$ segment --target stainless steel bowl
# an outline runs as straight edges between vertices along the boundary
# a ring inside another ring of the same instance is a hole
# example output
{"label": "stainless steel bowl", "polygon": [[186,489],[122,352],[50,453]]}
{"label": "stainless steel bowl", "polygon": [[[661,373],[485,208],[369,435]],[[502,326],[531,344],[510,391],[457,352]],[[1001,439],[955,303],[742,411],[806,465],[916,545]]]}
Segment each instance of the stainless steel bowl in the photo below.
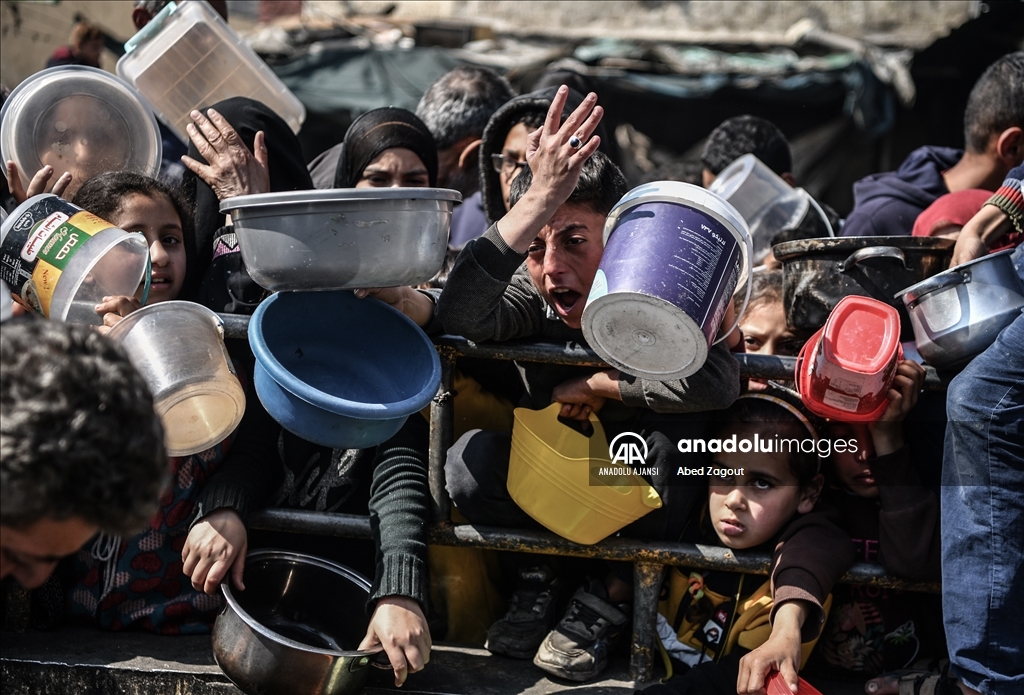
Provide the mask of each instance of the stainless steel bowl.
{"label": "stainless steel bowl", "polygon": [[251,277],[261,286],[272,291],[349,289],[419,284],[428,280],[440,269],[445,256],[453,206],[462,196],[455,190],[424,188],[376,188],[372,189],[338,189],[261,194],[231,198],[221,202],[220,211],[230,214],[245,265]]}
{"label": "stainless steel bowl", "polygon": [[388,669],[382,650],[360,651],[356,649],[366,632],[369,620],[364,607],[371,587],[368,580],[342,565],[304,554],[261,549],[248,554],[245,569],[245,592],[234,592],[226,581],[222,587],[228,603],[215,622],[212,637],[214,656],[219,666],[233,683],[248,695],[346,695],[362,689],[372,664]]}
{"label": "stainless steel bowl", "polygon": [[895,297],[902,300],[908,309],[919,353],[929,364],[941,368],[955,366],[982,352],[993,343],[1000,332],[1017,318],[1024,307],[1024,284],[1014,268],[1011,257],[1013,250],[1005,250],[960,265],[900,291]]}

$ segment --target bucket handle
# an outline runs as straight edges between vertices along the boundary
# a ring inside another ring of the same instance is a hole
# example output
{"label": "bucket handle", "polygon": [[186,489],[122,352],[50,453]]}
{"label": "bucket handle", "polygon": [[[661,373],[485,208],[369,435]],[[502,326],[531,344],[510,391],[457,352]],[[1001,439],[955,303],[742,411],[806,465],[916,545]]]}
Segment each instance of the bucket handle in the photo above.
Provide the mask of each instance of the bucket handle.
{"label": "bucket handle", "polygon": [[814,198],[807,192],[807,196],[810,203],[814,208],[824,223],[828,232],[828,236],[831,238],[835,238],[835,233],[831,223],[824,211]]}
{"label": "bucket handle", "polygon": [[837,267],[839,271],[844,273],[865,260],[873,258],[888,258],[899,261],[907,270],[906,258],[902,250],[896,247],[890,246],[878,246],[862,248],[855,251],[843,261],[839,263]]}
{"label": "bucket handle", "polygon": [[143,287],[140,302],[142,306],[146,306],[147,304],[151,288],[152,274],[152,263],[151,254],[147,247],[147,260],[144,275]]}
{"label": "bucket handle", "polygon": [[[752,261],[753,257],[753,245],[751,236],[745,224],[739,227],[742,234],[747,253],[744,257],[747,261],[746,288],[743,302],[739,311],[736,312],[733,324],[725,331],[721,331],[716,339],[712,342],[712,346],[716,345],[726,339],[739,325],[741,318],[744,314],[748,305],[752,289],[752,281],[754,269]],[[731,296],[728,301],[732,302]]]}

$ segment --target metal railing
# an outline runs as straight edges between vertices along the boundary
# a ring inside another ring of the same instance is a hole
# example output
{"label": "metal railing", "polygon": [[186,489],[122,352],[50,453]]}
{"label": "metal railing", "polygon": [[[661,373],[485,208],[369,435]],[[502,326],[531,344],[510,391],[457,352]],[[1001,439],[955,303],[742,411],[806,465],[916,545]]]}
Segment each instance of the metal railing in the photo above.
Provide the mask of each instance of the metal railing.
{"label": "metal railing", "polygon": [[[662,576],[666,566],[685,566],[699,569],[732,571],[768,575],[772,558],[766,553],[732,551],[723,547],[667,542],[647,542],[636,539],[613,537],[592,545],[581,545],[549,533],[451,523],[451,503],[446,490],[444,466],[448,449],[453,445],[454,397],[452,382],[456,359],[466,357],[609,368],[596,353],[578,344],[519,343],[477,344],[459,337],[447,335],[434,339],[441,361],[441,384],[431,405],[428,462],[433,519],[428,538],[430,544],[624,561],[634,564],[634,608],[630,675],[637,681],[649,681],[653,674],[656,611]],[[369,517],[282,509],[268,509],[251,515],[248,522],[253,529],[339,537],[371,538]],[[888,576],[879,564],[857,562],[840,581],[883,588],[938,593],[939,583],[915,583]],[[745,378],[789,380],[794,372],[795,358],[739,353],[740,375]],[[223,315],[226,337],[246,339],[248,316]],[[945,391],[946,383],[930,367],[926,369],[925,389]]]}

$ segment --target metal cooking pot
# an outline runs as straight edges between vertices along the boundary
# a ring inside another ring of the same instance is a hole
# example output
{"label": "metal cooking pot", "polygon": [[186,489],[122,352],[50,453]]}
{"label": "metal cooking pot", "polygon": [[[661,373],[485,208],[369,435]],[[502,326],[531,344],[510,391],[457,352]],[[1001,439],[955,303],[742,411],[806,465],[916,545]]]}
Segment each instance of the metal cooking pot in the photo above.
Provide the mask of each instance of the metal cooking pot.
{"label": "metal cooking pot", "polygon": [[368,621],[364,608],[371,586],[365,578],[342,565],[304,554],[272,550],[260,550],[247,554],[244,580],[247,590],[235,593],[227,582],[221,585],[228,603],[215,621],[212,637],[214,656],[221,669],[236,686],[249,695],[346,695],[362,689],[371,665],[390,668],[382,651],[359,651],[355,649],[366,633]]}
{"label": "metal cooking pot", "polygon": [[796,240],[774,245],[773,253],[783,266],[783,296],[787,323],[792,329],[811,332],[823,327],[832,310],[843,297],[851,295],[868,296],[888,304],[901,313],[901,340],[912,340],[913,336],[907,309],[893,296],[902,289],[920,282],[948,268],[955,240],[927,237],[846,237]]}
{"label": "metal cooking pot", "polygon": [[1016,272],[1011,259],[1012,248],[955,267],[901,291],[896,297],[904,302],[908,309],[919,352],[929,364],[940,368],[954,366],[970,359],[990,346],[1002,330],[1016,319],[1024,306],[1024,283]]}

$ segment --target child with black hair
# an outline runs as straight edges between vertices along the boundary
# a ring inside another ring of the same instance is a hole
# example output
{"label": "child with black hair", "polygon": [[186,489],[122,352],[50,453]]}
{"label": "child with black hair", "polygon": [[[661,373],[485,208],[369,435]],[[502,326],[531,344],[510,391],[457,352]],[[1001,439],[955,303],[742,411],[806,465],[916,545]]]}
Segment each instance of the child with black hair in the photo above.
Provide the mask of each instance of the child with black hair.
{"label": "child with black hair", "polygon": [[[913,581],[938,581],[940,574],[939,504],[936,494],[924,486],[912,462],[902,434],[903,421],[918,401],[925,375],[923,367],[907,359],[898,365],[896,376],[888,394],[889,406],[878,420],[868,423],[829,422],[829,433],[833,438],[856,442],[855,450],[834,451],[826,469],[828,483],[822,501],[839,512],[840,524],[851,537],[858,561],[880,562],[889,574]],[[874,693],[899,693],[896,674],[874,678],[885,672],[898,672],[920,662],[926,664],[944,656],[939,596],[862,586],[840,586],[835,591],[835,606],[810,665],[813,670],[841,671],[854,680],[873,678]]]}
{"label": "child with black hair", "polygon": [[837,577],[822,573],[821,555],[835,555],[838,563],[853,563],[850,550],[829,545],[816,548],[787,544],[803,525],[820,521],[814,510],[824,481],[816,448],[790,446],[782,440],[817,440],[819,428],[802,409],[797,393],[771,385],[761,392],[742,395],[721,417],[713,437],[723,442],[734,438],[741,444],[731,452],[717,451],[709,470],[707,504],[683,534],[684,541],[724,546],[736,550],[761,549],[774,553],[772,579],[720,571],[690,571],[674,567],[663,589],[657,628],[669,676],[663,683],[643,691],[652,694],[756,693],[764,687],[764,673],[747,654],[768,642],[789,644],[789,651],[799,652],[799,658],[776,666],[789,683],[796,681],[796,671],[808,658],[818,634],[813,622],[798,619],[812,613],[827,615],[831,599],[807,595],[789,601],[778,589],[780,578],[793,567],[820,573],[820,587],[831,586]]}
{"label": "child with black hair", "polygon": [[742,308],[743,289],[738,290],[734,298],[734,306],[737,313],[743,309],[739,323],[739,329],[742,335],[745,352],[768,355],[797,356],[807,338],[799,335],[787,326],[783,296],[783,271],[760,269],[753,272],[750,296],[745,309]]}
{"label": "child with black hair", "polygon": [[704,186],[708,187],[727,166],[744,154],[752,154],[793,187],[797,184],[792,173],[792,157],[789,143],[779,128],[768,120],[752,115],[742,115],[726,119],[709,134],[701,155],[701,161],[704,167],[702,177]]}
{"label": "child with black hair", "polygon": [[60,558],[71,554],[97,532],[132,533],[141,529],[157,507],[156,500],[168,477],[163,426],[154,411],[151,393],[122,348],[85,326],[25,318],[5,320],[0,338],[0,578],[12,577],[28,590],[43,585]]}
{"label": "child with black hair", "polygon": [[918,216],[941,195],[973,188],[996,191],[1009,172],[1024,160],[1024,51],[1019,50],[1003,56],[988,67],[972,88],[963,116],[965,150],[944,147],[924,146],[911,152],[896,171],[873,174],[854,183],[854,206],[842,230],[842,236],[910,236]]}

